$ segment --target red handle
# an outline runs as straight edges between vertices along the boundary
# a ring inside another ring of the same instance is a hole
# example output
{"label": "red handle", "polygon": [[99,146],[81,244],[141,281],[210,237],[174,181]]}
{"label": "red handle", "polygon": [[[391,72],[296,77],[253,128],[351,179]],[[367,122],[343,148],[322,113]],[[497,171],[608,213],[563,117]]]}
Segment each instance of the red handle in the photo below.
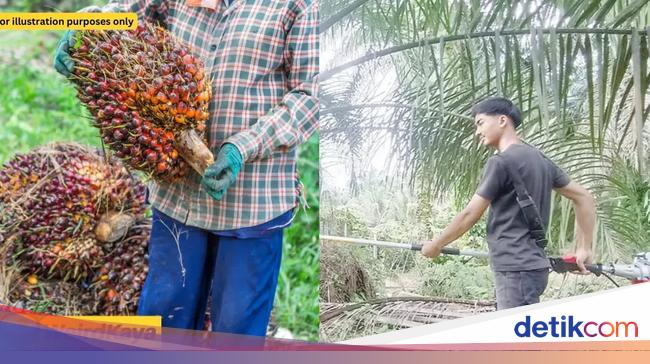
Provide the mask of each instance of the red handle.
{"label": "red handle", "polygon": [[577,263],[577,260],[575,255],[566,255],[562,257],[562,260],[567,263]]}

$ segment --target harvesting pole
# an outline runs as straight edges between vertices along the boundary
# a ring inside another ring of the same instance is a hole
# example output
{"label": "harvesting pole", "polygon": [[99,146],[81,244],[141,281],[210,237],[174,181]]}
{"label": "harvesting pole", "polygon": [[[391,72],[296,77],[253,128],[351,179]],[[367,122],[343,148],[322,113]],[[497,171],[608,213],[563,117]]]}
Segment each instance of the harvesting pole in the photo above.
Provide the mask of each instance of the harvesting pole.
{"label": "harvesting pole", "polygon": [[[634,283],[650,282],[650,252],[636,254],[633,263],[628,265],[621,264],[607,263],[585,264],[587,270],[596,275],[605,275],[608,273],[617,276],[629,279]],[[423,248],[421,243],[400,243],[374,240],[333,236],[327,235],[321,235],[319,239],[330,241],[356,244],[361,245],[374,246],[419,251]],[[562,257],[548,257],[552,270],[558,273],[564,273],[578,270],[576,262],[575,256],[566,256]],[[444,247],[440,253],[450,255],[464,256],[484,259],[488,259],[488,253],[484,252],[469,250],[462,250],[455,248]]]}
{"label": "harvesting pole", "polygon": [[[401,243],[364,239],[343,237],[324,235],[320,235],[321,240],[335,241],[340,242],[351,243],[360,245],[377,246],[387,248],[391,248],[404,249],[418,251],[422,250],[422,244],[418,243]],[[488,254],[489,253],[471,250],[461,250],[456,248],[442,247],[442,253],[448,255],[468,256],[470,257],[486,259],[488,258]]]}

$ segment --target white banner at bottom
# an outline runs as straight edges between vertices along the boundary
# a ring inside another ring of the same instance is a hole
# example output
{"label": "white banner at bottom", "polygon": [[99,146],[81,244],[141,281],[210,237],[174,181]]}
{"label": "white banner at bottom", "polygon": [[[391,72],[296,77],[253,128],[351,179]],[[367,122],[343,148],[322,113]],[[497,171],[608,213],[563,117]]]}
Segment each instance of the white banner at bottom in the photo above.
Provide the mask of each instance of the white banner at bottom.
{"label": "white banner at bottom", "polygon": [[369,336],[346,341],[343,343],[363,345],[410,344],[444,344],[542,342],[650,340],[650,282],[630,286],[505,310],[482,314],[470,317],[377,335]]}

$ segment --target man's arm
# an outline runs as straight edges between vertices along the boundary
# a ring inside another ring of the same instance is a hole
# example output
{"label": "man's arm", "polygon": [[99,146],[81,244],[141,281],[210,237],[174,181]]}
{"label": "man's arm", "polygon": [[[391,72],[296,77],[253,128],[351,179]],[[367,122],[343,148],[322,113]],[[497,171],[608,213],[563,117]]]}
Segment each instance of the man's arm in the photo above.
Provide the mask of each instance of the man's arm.
{"label": "man's arm", "polygon": [[571,181],[568,185],[555,189],[559,194],[569,199],[573,202],[576,219],[576,262],[582,273],[586,274],[590,273],[585,269],[585,264],[591,263],[593,256],[592,248],[593,232],[595,224],[596,214],[596,209],[593,197],[589,191],[578,183]]}
{"label": "man's arm", "polygon": [[476,193],[465,208],[460,213],[455,216],[449,224],[436,239],[426,242],[422,249],[422,254],[427,257],[434,258],[440,254],[442,248],[455,240],[467,232],[481,217],[491,202]]}
{"label": "man's arm", "polygon": [[229,137],[225,142],[235,145],[241,154],[245,163],[266,158],[278,150],[287,150],[305,142],[317,128],[319,115],[318,87],[319,49],[318,22],[319,10],[318,1],[304,1],[305,7],[296,17],[285,41],[285,63],[288,69],[287,79],[288,91],[279,104],[274,107],[266,114],[262,116],[249,128]]}

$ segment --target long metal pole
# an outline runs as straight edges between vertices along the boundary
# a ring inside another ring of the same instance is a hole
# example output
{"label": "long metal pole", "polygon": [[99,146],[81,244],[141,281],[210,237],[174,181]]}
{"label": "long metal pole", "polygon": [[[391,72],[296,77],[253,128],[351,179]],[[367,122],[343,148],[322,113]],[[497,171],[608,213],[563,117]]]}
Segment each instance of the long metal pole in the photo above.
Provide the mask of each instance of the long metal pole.
{"label": "long metal pole", "polygon": [[[650,268],[644,267],[645,270],[637,266],[630,266],[611,264],[586,264],[586,268],[593,273],[600,274],[604,272],[631,279],[648,279],[650,276]],[[333,236],[325,235],[320,235],[321,240],[358,244],[359,245],[378,246],[388,248],[406,249],[410,250],[419,251],[422,249],[422,244],[416,243],[400,243],[374,240]],[[577,270],[576,262],[567,262],[561,257],[549,257],[553,270],[560,273]],[[448,255],[468,256],[478,258],[488,258],[488,253],[470,250],[460,250],[456,248],[446,247],[442,249],[442,253]]]}
{"label": "long metal pole", "polygon": [[[416,243],[401,243],[355,238],[342,237],[325,235],[320,235],[320,239],[324,240],[341,242],[357,244],[361,245],[378,246],[389,248],[405,249],[419,251],[422,249],[422,244]],[[455,248],[446,247],[442,249],[442,254],[453,255],[466,256],[478,258],[488,258],[488,253],[470,250],[462,250]]]}

